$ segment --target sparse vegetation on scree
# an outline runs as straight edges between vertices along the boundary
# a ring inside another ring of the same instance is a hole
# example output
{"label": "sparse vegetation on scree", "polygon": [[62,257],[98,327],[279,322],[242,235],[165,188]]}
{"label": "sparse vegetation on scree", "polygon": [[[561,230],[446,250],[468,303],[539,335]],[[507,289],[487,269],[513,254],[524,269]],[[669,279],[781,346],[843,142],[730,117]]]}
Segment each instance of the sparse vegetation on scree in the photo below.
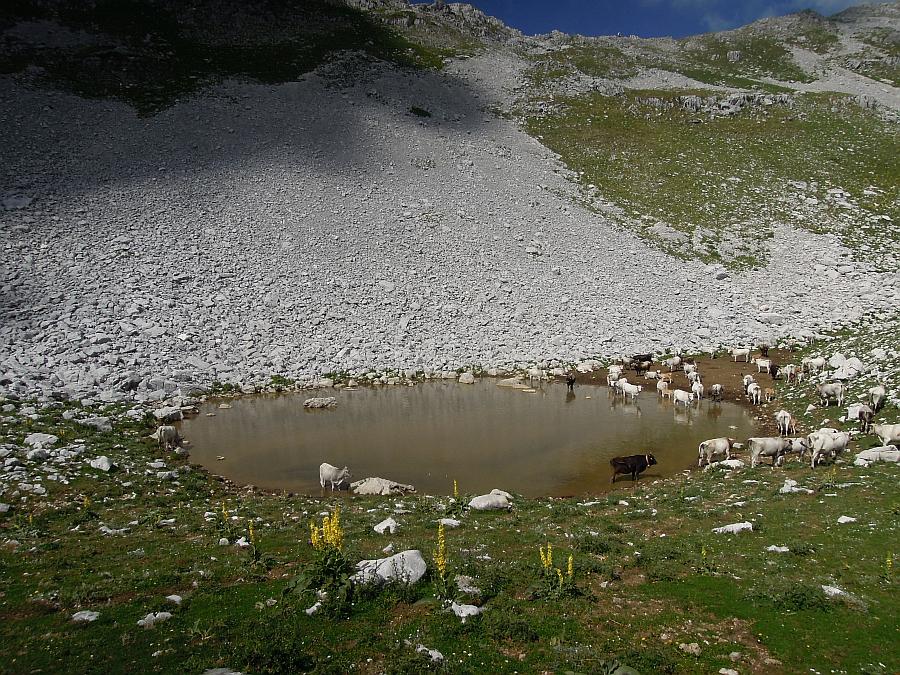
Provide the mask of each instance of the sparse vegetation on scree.
{"label": "sparse vegetation on scree", "polygon": [[[900,166],[892,159],[900,153],[898,130],[838,95],[808,95],[796,97],[791,105],[774,105],[717,118],[694,114],[677,107],[678,96],[705,95],[702,91],[631,91],[621,96],[588,95],[564,100],[557,113],[527,118],[526,129],[555,151],[578,173],[588,205],[608,200],[624,209],[625,222],[673,254],[738,265],[765,264],[767,240],[777,223],[787,223],[816,232],[838,233],[845,245],[863,255],[893,259],[900,244],[896,228],[888,226],[900,218]],[[676,233],[664,239],[653,228],[662,222]],[[674,107],[667,110],[650,104],[657,101]]]}
{"label": "sparse vegetation on scree", "polygon": [[[46,480],[47,498],[22,498],[1,520],[0,566],[6,581],[0,597],[0,671],[12,673],[65,669],[89,672],[199,672],[220,665],[247,672],[534,672],[538,671],[613,672],[618,665],[644,673],[712,673],[731,666],[740,672],[897,672],[900,656],[892,636],[900,618],[896,594],[898,515],[896,465],[857,467],[845,461],[812,469],[793,460],[783,468],[695,471],[670,479],[619,483],[611,494],[592,499],[515,499],[512,512],[473,512],[460,507],[465,486],[448,485],[447,496],[318,498],[267,494],[228,486],[146,439],[156,422],[130,420],[119,405],[104,411],[115,419],[113,432],[96,432],[63,419],[80,407],[61,403],[27,414],[25,402],[13,402],[1,427],[8,440],[20,445],[25,434],[41,431],[60,436],[60,444],[84,444],[83,462],[103,454],[119,465],[111,474],[87,469],[64,484]],[[862,325],[794,355],[855,353],[879,365],[850,388],[850,401],[877,380],[897,387],[896,346],[880,327]],[[418,548],[429,563],[427,577],[415,585],[389,584],[379,589],[349,583],[349,563],[379,556],[389,543],[395,551]],[[807,431],[843,413],[834,407],[805,414],[812,385],[779,385],[779,403],[796,412]],[[463,622],[443,606],[443,599],[480,605],[484,612]],[[396,534],[376,535],[372,527],[390,514],[400,524]],[[736,522],[752,522],[753,532],[714,534],[712,528]],[[319,613],[306,615],[320,586],[332,590]],[[147,629],[136,624],[149,613],[165,611],[172,617]],[[95,622],[75,623],[70,617],[81,610],[100,612]],[[460,518],[461,527],[438,531],[437,520],[449,516]],[[811,493],[778,493],[787,477]],[[853,445],[863,449],[877,443],[872,436],[859,436]],[[178,473],[161,480],[157,460]],[[437,663],[419,645],[441,652],[444,661]],[[878,417],[893,420],[897,412],[890,404]],[[473,578],[467,585],[455,583],[459,574]]]}

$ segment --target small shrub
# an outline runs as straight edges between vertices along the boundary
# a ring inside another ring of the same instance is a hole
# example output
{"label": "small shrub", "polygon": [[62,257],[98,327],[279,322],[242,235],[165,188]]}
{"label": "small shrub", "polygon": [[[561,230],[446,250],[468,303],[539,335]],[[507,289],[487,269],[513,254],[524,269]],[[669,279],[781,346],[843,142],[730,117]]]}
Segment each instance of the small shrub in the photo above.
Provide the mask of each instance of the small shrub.
{"label": "small shrub", "polygon": [[487,635],[495,640],[500,641],[508,639],[517,642],[534,642],[538,640],[539,636],[538,632],[523,619],[508,611],[498,611],[489,611],[485,616],[482,624]]}
{"label": "small shrub", "polygon": [[433,115],[427,110],[423,108],[416,106],[411,106],[409,110],[414,115],[427,118]]}

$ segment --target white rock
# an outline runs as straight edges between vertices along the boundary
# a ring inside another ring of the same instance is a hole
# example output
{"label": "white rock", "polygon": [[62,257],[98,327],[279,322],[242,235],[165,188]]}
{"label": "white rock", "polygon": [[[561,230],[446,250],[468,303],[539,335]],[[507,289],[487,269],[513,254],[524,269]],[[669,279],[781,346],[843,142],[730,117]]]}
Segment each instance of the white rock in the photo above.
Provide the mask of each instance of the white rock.
{"label": "white rock", "polygon": [[247,541],[246,537],[242,536],[236,541],[234,545],[240,548],[245,548],[250,547],[251,543]]}
{"label": "white rock", "polygon": [[183,419],[183,412],[180,407],[164,407],[153,411],[153,415],[159,422],[168,423],[179,421]]}
{"label": "white rock", "polygon": [[475,384],[475,379],[474,374],[470,372],[463,372],[459,377],[458,382],[461,384]]}
{"label": "white rock", "polygon": [[35,449],[31,450],[26,453],[26,459],[30,461],[43,461],[49,458],[50,455],[48,451],[41,447],[36,447]]}
{"label": "white rock", "polygon": [[790,549],[787,547],[775,545],[769,545],[766,550],[770,552],[785,553],[789,552]]}
{"label": "white rock", "polygon": [[307,615],[311,616],[317,612],[322,606],[322,601],[316,601],[313,605],[308,608],[304,610]]}
{"label": "white rock", "polygon": [[453,529],[457,528],[461,525],[461,521],[451,518],[441,518],[438,522],[443,525],[447,528]]}
{"label": "white rock", "polygon": [[224,537],[223,537],[218,540],[218,545],[221,546],[226,546],[230,543],[228,539]]}
{"label": "white rock", "polygon": [[856,455],[856,460],[864,462],[867,464],[871,462],[883,462],[896,463],[900,462],[900,450],[894,445],[881,446],[868,449],[861,452]]}
{"label": "white rock", "polygon": [[753,525],[749,522],[740,522],[712,529],[713,533],[722,534],[736,534],[740,532],[753,530]]}
{"label": "white rock", "polygon": [[509,498],[501,490],[499,495],[493,491],[490,493],[474,497],[469,503],[469,507],[476,510],[508,510],[512,507]]}
{"label": "white rock", "polygon": [[51,446],[58,442],[59,438],[55,435],[43,433],[32,433],[25,437],[24,442],[25,444],[33,447],[36,446]]}
{"label": "white rock", "polygon": [[380,534],[384,534],[388,530],[391,535],[395,533],[398,527],[398,523],[391,517],[389,517],[373,527],[374,531]]}
{"label": "white rock", "polygon": [[84,610],[76,613],[72,616],[72,620],[76,622],[91,622],[96,621],[99,617],[99,612]]}
{"label": "white rock", "polygon": [[102,432],[112,432],[112,426],[109,418],[100,416],[86,418],[81,420],[77,420],[77,423],[86,426],[94,428]]}
{"label": "white rock", "polygon": [[378,477],[369,477],[364,479],[351,483],[351,488],[355,494],[372,495],[400,495],[415,492],[415,486],[402,484],[391,480]]}
{"label": "white rock", "polygon": [[780,488],[779,492],[782,494],[799,493],[813,494],[815,492],[810,489],[798,487],[797,481],[790,479],[785,479],[784,485]]}
{"label": "white rock", "polygon": [[151,628],[157,623],[163,622],[168,620],[172,617],[171,613],[163,611],[164,612],[149,613],[142,619],[137,621],[137,625],[146,628]]}
{"label": "white rock", "polygon": [[421,644],[416,647],[416,652],[428,655],[432,663],[441,663],[444,661],[444,657],[442,653],[437,650],[428,648]]}
{"label": "white rock", "polygon": [[481,614],[483,610],[482,608],[474,605],[464,604],[459,604],[454,601],[451,605],[451,608],[454,614],[461,619],[462,623],[465,623],[468,618]]}
{"label": "white rock", "polygon": [[181,605],[183,600],[182,596],[175,594],[167,595],[165,599],[177,605]]}
{"label": "white rock", "polygon": [[102,471],[107,472],[111,471],[116,465],[107,457],[105,456],[101,456],[89,462],[91,467]]}
{"label": "white rock", "polygon": [[363,560],[357,563],[357,572],[352,576],[355,582],[365,584],[373,583],[380,584],[389,581],[395,581],[411,585],[420,580],[427,570],[427,566],[420,550],[407,550],[383,559]]}
{"label": "white rock", "polygon": [[724,667],[719,669],[718,674],[721,675],[739,675],[739,672],[733,669]]}
{"label": "white rock", "polygon": [[841,515],[837,520],[838,523],[842,524],[846,524],[855,522],[858,520],[854,517],[848,517],[850,516]]}
{"label": "white rock", "polygon": [[728,459],[717,462],[714,462],[706,466],[704,470],[715,469],[720,469],[735,470],[745,468],[745,462],[739,459]]}

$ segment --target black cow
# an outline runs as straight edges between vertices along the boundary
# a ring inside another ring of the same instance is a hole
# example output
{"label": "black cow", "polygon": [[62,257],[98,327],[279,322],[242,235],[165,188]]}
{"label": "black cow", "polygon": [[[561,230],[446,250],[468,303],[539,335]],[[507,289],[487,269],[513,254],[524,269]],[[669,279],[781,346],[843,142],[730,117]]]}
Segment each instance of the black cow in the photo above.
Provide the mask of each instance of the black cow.
{"label": "black cow", "polygon": [[624,475],[631,474],[632,480],[636,480],[636,477],[643,472],[650,466],[658,464],[655,458],[651,453],[644,455],[634,455],[622,457],[616,457],[610,460],[610,464],[613,469],[613,474],[611,482],[615,482],[617,475],[621,474]]}
{"label": "black cow", "polygon": [[574,386],[576,382],[576,378],[575,375],[571,373],[567,375],[566,380],[567,389],[571,392],[574,390]]}

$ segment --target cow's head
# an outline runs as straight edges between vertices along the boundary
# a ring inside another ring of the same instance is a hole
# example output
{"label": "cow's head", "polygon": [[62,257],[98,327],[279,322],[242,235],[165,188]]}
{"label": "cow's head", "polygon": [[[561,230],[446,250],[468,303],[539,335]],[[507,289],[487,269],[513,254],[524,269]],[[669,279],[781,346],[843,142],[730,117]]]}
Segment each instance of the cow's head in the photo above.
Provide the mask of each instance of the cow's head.
{"label": "cow's head", "polygon": [[648,466],[656,465],[657,464],[657,460],[655,458],[652,454],[647,454],[646,457],[647,463],[648,461]]}

